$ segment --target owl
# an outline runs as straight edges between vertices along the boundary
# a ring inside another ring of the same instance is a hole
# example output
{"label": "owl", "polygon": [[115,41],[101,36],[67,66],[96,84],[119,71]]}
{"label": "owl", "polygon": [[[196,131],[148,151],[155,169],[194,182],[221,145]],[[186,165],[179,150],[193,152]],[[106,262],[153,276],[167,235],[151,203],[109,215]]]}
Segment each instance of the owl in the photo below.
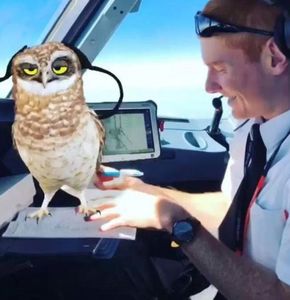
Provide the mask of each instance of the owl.
{"label": "owl", "polygon": [[80,61],[74,51],[61,43],[51,42],[27,49],[15,56],[12,62],[13,96],[15,103],[15,120],[12,128],[12,132],[15,145],[22,159],[31,173],[38,181],[44,193],[44,198],[40,209],[27,216],[38,220],[49,214],[48,205],[54,195],[59,189],[63,189],[80,200],[79,212],[87,214],[94,210],[88,206],[85,196],[85,190],[94,174],[100,165],[102,149],[104,145],[105,135],[104,127],[94,112],[89,109],[85,102]]}

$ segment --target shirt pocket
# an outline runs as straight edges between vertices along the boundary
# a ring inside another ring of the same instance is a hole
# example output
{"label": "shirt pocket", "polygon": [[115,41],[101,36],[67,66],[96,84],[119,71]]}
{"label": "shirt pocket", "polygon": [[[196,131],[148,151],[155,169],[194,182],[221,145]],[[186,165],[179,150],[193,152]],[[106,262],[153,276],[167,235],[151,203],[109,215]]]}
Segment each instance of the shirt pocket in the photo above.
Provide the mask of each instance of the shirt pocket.
{"label": "shirt pocket", "polygon": [[285,225],[285,221],[284,214],[282,209],[270,209],[262,208],[258,203],[254,203],[251,209],[249,226],[248,233],[248,251],[250,256],[257,262],[275,271],[276,263],[279,252],[283,230]]}

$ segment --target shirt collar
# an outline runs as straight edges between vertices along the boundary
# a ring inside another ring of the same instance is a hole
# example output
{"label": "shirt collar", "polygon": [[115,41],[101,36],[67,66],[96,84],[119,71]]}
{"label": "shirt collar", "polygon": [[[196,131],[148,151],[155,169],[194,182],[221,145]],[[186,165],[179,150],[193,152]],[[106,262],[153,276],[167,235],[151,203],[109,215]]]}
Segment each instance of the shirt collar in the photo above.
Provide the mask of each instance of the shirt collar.
{"label": "shirt collar", "polygon": [[261,123],[260,127],[260,131],[262,138],[267,150],[267,156],[271,154],[275,149],[278,145],[281,140],[285,137],[290,130],[290,110],[289,110],[271,119],[266,122],[262,123],[261,124],[262,120],[256,120],[257,123]]}

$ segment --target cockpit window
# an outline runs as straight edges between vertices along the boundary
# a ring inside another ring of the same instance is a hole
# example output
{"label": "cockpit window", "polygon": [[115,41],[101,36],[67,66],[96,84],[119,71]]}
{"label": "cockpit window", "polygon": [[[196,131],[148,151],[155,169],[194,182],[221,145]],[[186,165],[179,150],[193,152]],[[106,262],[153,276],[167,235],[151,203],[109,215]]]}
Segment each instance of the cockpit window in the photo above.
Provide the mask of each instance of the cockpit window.
{"label": "cockpit window", "polygon": [[[106,68],[114,72],[121,80],[124,86],[124,101],[140,101],[151,99],[157,103],[159,115],[177,117],[211,117],[213,113],[212,98],[217,95],[209,95],[204,90],[205,81],[207,70],[202,62],[198,39],[195,34],[194,25],[194,15],[196,11],[201,10],[207,1],[203,0],[143,0],[137,12],[128,14],[109,41],[99,54],[93,63],[98,66]],[[87,102],[114,101],[118,98],[118,90],[113,81],[104,75],[97,76],[92,72],[86,72],[84,76],[84,83]]]}
{"label": "cockpit window", "polygon": [[[207,70],[202,62],[199,43],[194,31],[194,16],[197,11],[202,9],[207,0],[145,0],[135,1],[138,8],[128,13],[106,44],[96,58],[93,64],[114,72],[122,81],[124,88],[124,101],[136,101],[153,100],[158,104],[158,115],[171,117],[198,118],[206,118],[211,117],[213,113],[212,98],[216,96],[207,94],[204,90],[205,81]],[[80,12],[75,6],[88,3],[92,4],[93,0],[74,1],[70,0],[0,0],[0,24],[1,28],[0,41],[0,77],[4,75],[8,63],[12,55],[25,45],[32,46],[42,43],[48,35],[48,41],[56,37],[50,34],[55,22],[60,20],[55,27],[59,28],[62,18],[71,7]],[[84,89],[87,102],[117,101],[120,92],[114,81],[108,76],[89,71],[84,74]],[[12,83],[10,79],[0,83],[0,97],[4,98],[10,95]],[[106,17],[113,17],[104,13],[104,17],[99,27],[108,26],[99,34],[102,41],[102,34],[109,33],[114,20],[107,22]],[[107,0],[102,3],[110,4],[115,3],[121,7],[122,1]],[[70,30],[71,26],[66,20],[67,26],[66,30]],[[57,36],[55,40],[62,40],[63,36]],[[98,37],[92,42],[98,43]]]}
{"label": "cockpit window", "polygon": [[[55,22],[59,17],[70,0],[24,0],[0,0],[0,26],[1,30],[0,39],[0,76],[3,76],[6,70],[6,67],[11,57],[15,53],[25,45],[32,46],[41,43],[52,27]],[[0,93],[0,97],[6,97],[11,88],[11,79],[1,83]]]}

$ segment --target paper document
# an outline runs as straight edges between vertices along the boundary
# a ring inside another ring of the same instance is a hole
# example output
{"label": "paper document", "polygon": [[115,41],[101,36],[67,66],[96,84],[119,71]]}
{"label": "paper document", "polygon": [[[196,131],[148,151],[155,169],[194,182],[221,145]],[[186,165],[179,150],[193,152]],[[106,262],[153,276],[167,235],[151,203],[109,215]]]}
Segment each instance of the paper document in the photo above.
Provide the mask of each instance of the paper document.
{"label": "paper document", "polygon": [[105,232],[101,232],[99,229],[104,222],[99,220],[88,222],[84,221],[84,215],[75,212],[75,207],[69,207],[49,208],[51,215],[43,218],[37,223],[35,219],[25,218],[28,214],[37,210],[39,208],[29,207],[20,212],[16,220],[11,222],[10,223],[6,231],[3,235],[3,237],[23,238],[106,238],[135,239],[137,229],[126,227],[115,229]]}

